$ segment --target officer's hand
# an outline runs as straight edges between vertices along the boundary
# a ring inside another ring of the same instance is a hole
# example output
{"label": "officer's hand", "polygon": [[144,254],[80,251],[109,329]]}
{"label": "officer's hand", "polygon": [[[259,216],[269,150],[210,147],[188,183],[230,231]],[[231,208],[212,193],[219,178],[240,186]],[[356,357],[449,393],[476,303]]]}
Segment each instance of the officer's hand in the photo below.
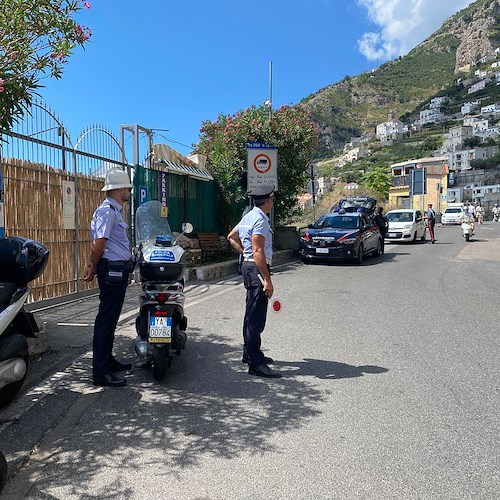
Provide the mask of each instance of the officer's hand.
{"label": "officer's hand", "polygon": [[264,280],[263,288],[264,294],[268,297],[266,298],[271,298],[273,294],[274,289],[273,285],[271,281]]}
{"label": "officer's hand", "polygon": [[96,274],[96,270],[94,265],[90,264],[85,268],[84,276],[83,278],[85,282],[89,282],[93,280]]}

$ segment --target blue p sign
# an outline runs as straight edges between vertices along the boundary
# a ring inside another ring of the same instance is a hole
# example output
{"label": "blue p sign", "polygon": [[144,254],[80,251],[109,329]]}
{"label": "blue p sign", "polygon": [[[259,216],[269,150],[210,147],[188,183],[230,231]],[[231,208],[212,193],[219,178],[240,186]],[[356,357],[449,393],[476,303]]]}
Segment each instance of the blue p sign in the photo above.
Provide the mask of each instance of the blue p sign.
{"label": "blue p sign", "polygon": [[138,202],[140,206],[141,205],[146,202],[148,201],[148,188],[145,186],[139,186],[139,190],[138,188],[139,194],[139,198]]}

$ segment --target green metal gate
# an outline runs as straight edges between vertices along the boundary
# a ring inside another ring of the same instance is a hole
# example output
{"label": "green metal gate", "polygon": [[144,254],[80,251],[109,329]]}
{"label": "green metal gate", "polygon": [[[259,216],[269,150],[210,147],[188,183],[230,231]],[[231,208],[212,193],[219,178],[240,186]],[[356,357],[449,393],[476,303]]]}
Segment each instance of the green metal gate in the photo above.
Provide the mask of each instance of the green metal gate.
{"label": "green metal gate", "polygon": [[[169,211],[168,220],[172,231],[180,232],[183,222],[190,222],[193,226],[195,232],[224,232],[224,229],[220,227],[218,201],[220,197],[216,181],[203,181],[184,175],[179,175],[172,173],[168,173],[168,205]],[[134,175],[134,206],[138,207],[142,201],[159,200],[159,172],[136,165]],[[140,201],[140,196],[147,192],[147,198]]]}

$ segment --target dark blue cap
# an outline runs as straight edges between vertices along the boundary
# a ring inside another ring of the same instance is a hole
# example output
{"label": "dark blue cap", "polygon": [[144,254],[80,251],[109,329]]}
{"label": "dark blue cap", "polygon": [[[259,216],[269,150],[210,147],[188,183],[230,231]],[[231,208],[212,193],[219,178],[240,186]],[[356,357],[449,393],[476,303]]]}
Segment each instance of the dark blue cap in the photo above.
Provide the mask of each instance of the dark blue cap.
{"label": "dark blue cap", "polygon": [[272,183],[265,183],[257,185],[253,190],[249,191],[249,196],[253,197],[255,199],[264,199],[269,198],[271,194],[275,191],[275,185]]}

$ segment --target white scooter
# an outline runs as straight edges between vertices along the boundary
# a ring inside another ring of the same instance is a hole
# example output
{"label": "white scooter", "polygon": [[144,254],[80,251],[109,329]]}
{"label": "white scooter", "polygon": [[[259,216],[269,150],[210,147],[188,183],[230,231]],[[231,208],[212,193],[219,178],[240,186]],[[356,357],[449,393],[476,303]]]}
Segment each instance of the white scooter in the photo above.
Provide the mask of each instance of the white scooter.
{"label": "white scooter", "polygon": [[463,220],[461,225],[462,235],[466,240],[468,243],[474,234],[474,224],[470,219],[466,219],[464,220]]}
{"label": "white scooter", "polygon": [[[139,269],[142,286],[142,292],[140,296],[140,310],[136,322],[137,337],[135,341],[135,348],[137,355],[145,359],[147,365],[152,366],[154,379],[162,381],[166,374],[166,369],[171,363],[171,351],[179,355],[185,346],[187,338],[187,319],[184,315],[184,274],[187,264],[185,251],[173,237],[166,216],[162,216],[162,207],[159,201],[150,201],[140,206],[136,213],[136,241],[135,258]],[[183,233],[189,234],[194,229],[190,223],[184,223],[182,229]]]}
{"label": "white scooter", "polygon": [[26,311],[24,305],[30,292],[28,283],[41,275],[45,268],[48,261],[49,252],[42,244],[29,239],[18,237],[0,238],[0,408],[10,403],[20,390],[26,376],[29,359],[27,337],[35,337],[39,330],[33,314]]}

